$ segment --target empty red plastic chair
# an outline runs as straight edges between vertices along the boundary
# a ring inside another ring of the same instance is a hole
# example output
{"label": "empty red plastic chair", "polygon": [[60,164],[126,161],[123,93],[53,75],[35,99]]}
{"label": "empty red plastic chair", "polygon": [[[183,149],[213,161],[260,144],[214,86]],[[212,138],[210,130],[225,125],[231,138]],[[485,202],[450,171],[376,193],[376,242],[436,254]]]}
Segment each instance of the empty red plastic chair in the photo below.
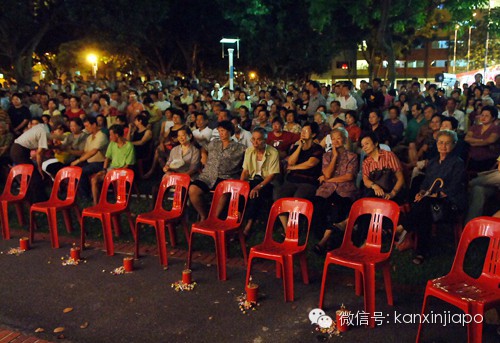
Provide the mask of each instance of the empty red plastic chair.
{"label": "empty red plastic chair", "polygon": [[[70,210],[73,209],[79,221],[80,216],[80,212],[75,202],[78,184],[81,177],[82,171],[81,167],[74,166],[70,166],[59,170],[56,175],[50,197],[48,201],[35,203],[30,207],[30,243],[32,243],[34,239],[34,231],[35,227],[34,218],[34,212],[41,212],[47,214],[47,216],[52,248],[59,248],[59,244],[57,224],[57,212],[62,211],[66,227],[68,232],[72,231],[71,217]],[[66,180],[68,181],[63,184],[63,189],[66,188],[66,199],[59,199],[59,194],[61,190],[61,183]]]}
{"label": "empty red plastic chair", "polygon": [[[375,310],[375,268],[382,266],[388,304],[392,306],[393,304],[389,259],[391,253],[400,212],[399,206],[393,201],[376,198],[362,198],[354,203],[350,211],[346,229],[341,247],[328,253],[325,260],[320,294],[319,307],[322,309],[329,264],[335,264],[351,268],[355,270],[355,285],[356,295],[361,295],[361,292],[364,288],[364,311],[369,314],[369,326],[374,328],[375,324],[374,314]],[[353,243],[351,239],[353,228],[357,218],[364,214],[369,214],[371,215],[366,242],[360,247],[356,247]],[[383,229],[387,229],[382,227],[384,216],[391,220],[391,231],[392,237],[390,242],[390,246],[387,252],[382,252],[382,239]]]}
{"label": "empty red plastic chair", "polygon": [[[461,237],[453,265],[450,272],[445,276],[427,281],[422,310],[422,318],[425,313],[428,296],[436,297],[457,307],[470,316],[472,320],[468,325],[468,342],[481,343],[482,339],[483,318],[484,312],[500,304],[500,218],[480,217],[470,221],[466,226]],[[489,237],[489,243],[481,274],[478,278],[474,278],[465,273],[463,269],[464,260],[468,247],[473,240],[480,237]],[[420,322],[416,342],[420,341],[422,325]],[[481,314],[481,321],[477,316]]]}
{"label": "empty red plastic chair", "polygon": [[[150,225],[154,227],[156,232],[158,251],[161,265],[167,266],[167,254],[165,234],[165,224],[168,226],[171,244],[175,247],[175,237],[174,226],[178,221],[182,221],[187,243],[189,240],[189,233],[185,222],[182,217],[187,197],[190,180],[190,176],[186,174],[178,174],[172,173],[162,179],[157,197],[155,206],[152,211],[138,215],[136,219],[135,255],[137,259],[139,252],[139,224],[141,223]],[[174,191],[172,208],[168,211],[163,208],[163,202],[166,191],[172,187]]]}
{"label": "empty red plastic chair", "polygon": [[[248,182],[237,180],[225,180],[218,184],[215,190],[209,214],[207,219],[193,224],[192,225],[189,243],[188,260],[188,269],[191,263],[193,236],[196,233],[210,236],[214,239],[215,243],[218,273],[219,280],[226,280],[226,261],[227,257],[226,242],[226,234],[238,230],[241,224],[250,189]],[[223,220],[218,218],[217,210],[221,201],[225,201],[225,195],[227,192],[230,196],[227,217]],[[244,257],[245,263],[247,262],[247,257],[245,241],[243,234],[239,231],[239,238]],[[240,207],[240,197],[243,197],[243,203]]]}
{"label": "empty red plastic chair", "polygon": [[[277,275],[283,275],[283,281],[285,301],[294,301],[293,256],[299,257],[304,285],[309,283],[305,250],[307,243],[313,211],[313,204],[308,200],[297,198],[283,198],[276,201],[273,205],[270,212],[263,244],[252,247],[250,251],[246,279],[246,285],[248,285],[251,272],[251,264],[253,258],[261,258],[273,260],[277,262]],[[273,232],[276,219],[283,214],[288,214],[288,219],[285,231],[285,238],[283,242],[278,242],[273,239]],[[299,246],[299,223],[300,215],[304,215],[307,220],[307,229],[305,241]]]}
{"label": "empty red plastic chair", "polygon": [[[8,213],[8,204],[14,204],[15,206],[18,219],[21,226],[25,225],[22,210],[22,203],[27,199],[25,199],[31,179],[34,170],[34,166],[29,164],[21,164],[12,167],[9,173],[2,193],[0,196],[0,223],[2,227],[2,235],[4,239],[10,239],[10,231]],[[20,176],[19,185],[19,190],[18,194],[13,194],[11,190],[14,179],[18,176]]]}
{"label": "empty red plastic chair", "polygon": [[[85,237],[84,218],[87,217],[97,218],[102,222],[105,247],[109,256],[114,255],[114,248],[112,230],[112,222],[114,227],[116,236],[120,236],[119,214],[126,213],[131,231],[135,237],[134,225],[128,207],[129,199],[134,177],[134,172],[130,169],[115,169],[107,172],[103,184],[98,204],[94,206],[84,209],[81,216],[81,249],[84,250]],[[116,199],[116,203],[110,203],[107,199],[109,186],[113,186]]]}

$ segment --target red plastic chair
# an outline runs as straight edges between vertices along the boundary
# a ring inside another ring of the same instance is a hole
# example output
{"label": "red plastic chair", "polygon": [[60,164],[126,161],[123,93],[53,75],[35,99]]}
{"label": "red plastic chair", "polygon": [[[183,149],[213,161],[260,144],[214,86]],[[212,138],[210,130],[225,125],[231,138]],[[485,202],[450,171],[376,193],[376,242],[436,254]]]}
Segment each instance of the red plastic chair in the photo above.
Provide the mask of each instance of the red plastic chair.
{"label": "red plastic chair", "polygon": [[[21,226],[25,225],[22,208],[22,203],[27,200],[25,199],[34,169],[34,166],[30,164],[21,164],[12,167],[8,175],[6,183],[2,193],[0,196],[0,223],[2,226],[2,235],[4,239],[10,239],[10,231],[8,213],[8,205],[14,203],[19,223]],[[11,193],[12,184],[15,178],[20,175],[21,177],[19,191],[17,195]]]}
{"label": "red plastic chair", "polygon": [[[392,306],[393,304],[389,259],[391,253],[400,212],[399,206],[393,201],[375,198],[362,198],[354,203],[350,211],[345,234],[341,247],[328,253],[325,260],[320,294],[319,307],[323,308],[324,295],[329,264],[335,264],[351,268],[355,270],[355,287],[356,295],[360,295],[364,288],[364,311],[369,314],[369,326],[374,328],[375,324],[374,316],[375,308],[375,269],[378,265],[383,268],[384,279],[388,304]],[[364,214],[371,214],[371,216],[367,238],[365,244],[360,247],[356,247],[353,243],[351,239],[353,228],[357,218]],[[383,217],[386,217],[392,221],[392,237],[389,251],[385,252],[381,252],[383,227],[382,229]],[[363,278],[363,284],[361,281],[361,275]]]}
{"label": "red plastic chair", "polygon": [[[264,241],[262,244],[252,247],[250,251],[246,279],[246,285],[248,285],[251,271],[252,258],[262,258],[276,261],[276,273],[278,277],[284,275],[283,281],[285,301],[294,301],[293,256],[299,257],[304,284],[309,284],[309,280],[305,250],[307,243],[313,211],[313,204],[308,200],[297,198],[282,198],[275,202],[271,209],[266,230]],[[273,231],[276,220],[280,215],[285,213],[289,214],[287,225],[285,232],[285,238],[283,242],[276,242],[273,238]],[[307,230],[305,242],[299,246],[299,218],[302,213],[307,219]]]}
{"label": "red plastic chair", "polygon": [[[136,225],[135,230],[136,234],[135,241],[135,257],[137,258],[139,254],[139,233],[138,229],[140,223],[151,225],[155,228],[156,232],[159,257],[161,265],[168,266],[165,233],[165,224],[167,225],[169,232],[171,244],[175,247],[175,239],[174,224],[180,220],[182,221],[187,243],[189,240],[189,233],[185,222],[182,217],[186,201],[190,182],[190,177],[186,174],[178,174],[172,173],[162,179],[156,201],[155,207],[152,211],[138,215],[136,219]],[[163,201],[166,190],[174,186],[174,195],[172,209],[168,211],[163,208]]]}
{"label": "red plastic chair", "polygon": [[[215,190],[209,214],[206,220],[192,224],[189,243],[188,260],[187,265],[190,269],[191,263],[193,236],[196,233],[210,236],[215,240],[218,274],[219,280],[226,280],[226,261],[227,257],[226,240],[226,233],[238,230],[241,224],[250,189],[248,182],[237,180],[225,180],[218,184]],[[229,193],[230,197],[227,218],[223,221],[217,217],[218,213],[216,213],[221,199],[225,193]],[[244,258],[245,264],[247,261],[247,255],[245,241],[243,234],[239,231],[239,238]],[[243,209],[239,213],[239,200],[240,196],[244,197]]]}
{"label": "red plastic chair", "polygon": [[[451,271],[445,276],[428,281],[426,287],[422,309],[422,318],[425,312],[428,297],[433,296],[454,305],[473,318],[478,314],[483,315],[485,311],[500,304],[500,219],[489,217],[480,217],[470,221],[466,226],[462,235]],[[464,260],[468,247],[473,240],[480,237],[489,237],[490,239],[481,275],[477,278],[473,278],[464,272],[463,267]],[[468,327],[468,342],[481,343],[483,322],[472,320]],[[420,342],[422,324],[420,322],[416,342]]]}
{"label": "red plastic chair", "polygon": [[[67,231],[72,232],[72,226],[70,213],[70,209],[74,210],[78,218],[80,218],[80,212],[75,202],[78,184],[82,173],[82,168],[75,166],[70,166],[62,169],[57,173],[54,182],[50,197],[48,201],[35,203],[30,207],[30,243],[32,243],[34,239],[34,231],[35,227],[34,218],[34,212],[41,212],[46,214],[47,216],[52,248],[59,248],[59,244],[57,224],[57,211],[62,211]],[[63,201],[58,196],[60,189],[61,182],[67,179],[67,186],[66,197]]]}
{"label": "red plastic chair", "polygon": [[[128,206],[131,191],[134,177],[134,172],[130,169],[115,169],[107,172],[103,184],[98,205],[84,209],[81,216],[81,249],[84,249],[85,238],[84,217],[98,218],[102,223],[103,229],[104,241],[108,256],[114,255],[114,248],[111,222],[113,224],[117,238],[120,234],[119,214],[125,213],[129,222],[130,229],[135,239],[135,233],[134,226]],[[107,201],[108,188],[113,185],[116,197],[116,203],[111,203]]]}

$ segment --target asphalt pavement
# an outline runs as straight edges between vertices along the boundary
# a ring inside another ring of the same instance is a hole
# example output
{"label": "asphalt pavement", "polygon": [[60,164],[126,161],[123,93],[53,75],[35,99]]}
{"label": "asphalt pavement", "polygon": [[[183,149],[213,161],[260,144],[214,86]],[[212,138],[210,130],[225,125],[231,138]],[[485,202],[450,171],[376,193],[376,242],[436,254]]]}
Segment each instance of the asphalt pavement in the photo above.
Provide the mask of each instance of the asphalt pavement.
{"label": "asphalt pavement", "polygon": [[[165,271],[160,265],[156,256],[148,255],[136,260],[134,273],[114,275],[110,272],[123,264],[124,253],[109,257],[99,248],[87,249],[81,253],[86,262],[75,266],[62,266],[62,258],[67,259],[71,245],[65,242],[60,249],[51,249],[49,240],[37,240],[30,250],[17,256],[7,254],[8,249],[18,246],[18,237],[7,241],[0,240],[0,268],[2,275],[0,299],[0,327],[18,331],[24,334],[55,342],[285,342],[415,342],[418,325],[410,320],[410,315],[420,313],[423,292],[410,292],[396,286],[394,292],[395,307],[387,306],[383,288],[378,289],[376,303],[380,325],[373,329],[357,325],[339,336],[329,336],[316,331],[309,319],[309,312],[318,305],[321,276],[312,272],[310,285],[303,285],[296,265],[295,290],[295,302],[284,303],[282,280],[276,278],[274,271],[255,271],[252,278],[260,287],[259,307],[245,314],[240,310],[236,298],[244,292],[245,269],[234,263],[228,269],[228,281],[218,281],[216,265],[197,259],[193,264],[193,279],[198,283],[192,292],[176,292],[170,285],[180,279],[186,262],[184,258],[169,257],[169,268]],[[354,294],[352,273],[332,267],[325,303],[325,313],[333,318],[342,303],[359,317],[353,323],[362,321],[363,299]],[[424,334],[425,342],[466,342],[466,328],[458,324],[426,324]],[[431,300],[429,310],[439,313],[460,313],[453,308]],[[494,325],[485,325],[484,342],[500,342]],[[59,333],[52,332],[57,326],[65,329]],[[383,283],[380,277],[376,284],[382,288]],[[42,328],[44,332],[35,333],[36,328]]]}

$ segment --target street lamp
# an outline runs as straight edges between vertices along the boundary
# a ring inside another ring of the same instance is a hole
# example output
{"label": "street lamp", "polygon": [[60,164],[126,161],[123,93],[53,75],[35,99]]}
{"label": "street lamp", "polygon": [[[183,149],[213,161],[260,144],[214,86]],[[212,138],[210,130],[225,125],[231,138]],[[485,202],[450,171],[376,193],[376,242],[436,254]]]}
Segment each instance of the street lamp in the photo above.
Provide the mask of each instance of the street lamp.
{"label": "street lamp", "polygon": [[454,41],[454,45],[453,62],[453,74],[456,74],[456,61],[457,43],[457,34],[459,26],[458,23],[455,27]]}
{"label": "street lamp", "polygon": [[224,44],[230,44],[231,47],[227,49],[228,53],[229,61],[229,89],[232,90],[234,89],[234,70],[233,59],[234,47],[236,47],[237,53],[237,58],[239,58],[239,43],[240,39],[234,38],[223,38],[219,41],[222,45],[222,58],[224,58]]}
{"label": "street lamp", "polygon": [[488,0],[488,17],[486,38],[485,47],[484,69],[484,77],[485,83],[487,79],[487,74],[486,76],[487,70],[487,61],[488,57],[489,41],[489,36],[491,13],[491,0]]}
{"label": "street lamp", "polygon": [[92,64],[93,75],[95,79],[96,78],[98,67],[98,63],[97,65],[98,60],[97,56],[94,54],[88,54],[87,58],[88,62]]}
{"label": "street lamp", "polygon": [[[467,73],[470,69],[470,54],[471,40],[471,36],[473,25],[471,25],[473,24],[469,25],[468,39],[467,59]],[[475,11],[472,16],[475,17],[476,17],[477,13]]]}

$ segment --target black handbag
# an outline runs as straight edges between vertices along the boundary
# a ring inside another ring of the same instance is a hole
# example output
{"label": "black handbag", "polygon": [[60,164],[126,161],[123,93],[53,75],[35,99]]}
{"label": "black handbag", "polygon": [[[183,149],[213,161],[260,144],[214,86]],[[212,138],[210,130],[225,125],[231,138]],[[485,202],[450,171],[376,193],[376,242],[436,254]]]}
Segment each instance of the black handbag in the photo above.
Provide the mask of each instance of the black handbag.
{"label": "black handbag", "polygon": [[[423,194],[423,197],[430,197],[430,210],[433,222],[437,223],[445,221],[449,217],[450,211],[450,207],[447,202],[445,198],[440,198],[439,195],[444,185],[444,181],[440,178],[436,178],[429,189]],[[436,183],[439,182],[440,186],[436,189]]]}
{"label": "black handbag", "polygon": [[397,181],[395,174],[393,170],[388,168],[383,168],[382,170],[378,169],[371,172],[370,173],[368,178],[383,189],[385,193],[391,192],[395,185]]}

